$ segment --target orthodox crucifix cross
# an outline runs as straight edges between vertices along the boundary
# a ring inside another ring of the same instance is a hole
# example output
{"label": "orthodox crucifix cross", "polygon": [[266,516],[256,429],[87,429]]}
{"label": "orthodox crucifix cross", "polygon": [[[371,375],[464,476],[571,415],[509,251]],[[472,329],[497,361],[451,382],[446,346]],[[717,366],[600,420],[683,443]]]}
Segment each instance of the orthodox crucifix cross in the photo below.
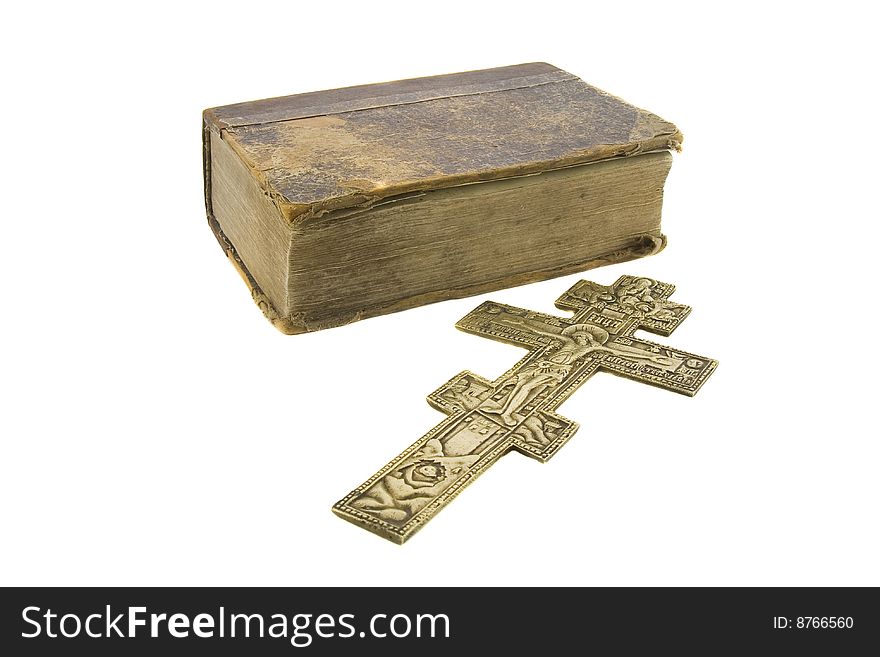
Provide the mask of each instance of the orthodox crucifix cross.
{"label": "orthodox crucifix cross", "polygon": [[687,317],[691,308],[668,300],[675,286],[646,278],[623,276],[610,287],[580,280],[555,302],[558,308],[574,311],[574,317],[567,319],[487,301],[456,323],[458,329],[527,348],[530,352],[500,378],[490,381],[465,370],[427,397],[430,404],[449,416],[332,508],[336,514],[396,543],[403,543],[487,468],[512,448],[543,462],[549,459],[577,430],[578,424],[555,413],[555,409],[599,369],[693,397],[717,366],[716,361],[633,337],[638,328],[667,336]]}

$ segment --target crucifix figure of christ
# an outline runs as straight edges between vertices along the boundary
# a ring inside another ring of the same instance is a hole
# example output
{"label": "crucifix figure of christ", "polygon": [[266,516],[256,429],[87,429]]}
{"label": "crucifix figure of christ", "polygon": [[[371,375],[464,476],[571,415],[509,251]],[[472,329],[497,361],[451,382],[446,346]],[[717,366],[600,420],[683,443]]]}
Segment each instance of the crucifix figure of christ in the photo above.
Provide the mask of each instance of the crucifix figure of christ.
{"label": "crucifix figure of christ", "polygon": [[397,543],[403,543],[487,468],[512,449],[546,462],[578,429],[578,424],[555,413],[555,409],[599,369],[693,397],[717,366],[717,361],[633,337],[639,329],[667,336],[687,317],[691,308],[668,300],[675,286],[643,277],[622,276],[611,287],[580,280],[555,302],[559,308],[575,312],[572,318],[567,319],[487,301],[456,323],[458,329],[527,348],[529,353],[498,379],[491,381],[465,370],[428,396],[428,402],[448,417],[333,507],[337,515]]}

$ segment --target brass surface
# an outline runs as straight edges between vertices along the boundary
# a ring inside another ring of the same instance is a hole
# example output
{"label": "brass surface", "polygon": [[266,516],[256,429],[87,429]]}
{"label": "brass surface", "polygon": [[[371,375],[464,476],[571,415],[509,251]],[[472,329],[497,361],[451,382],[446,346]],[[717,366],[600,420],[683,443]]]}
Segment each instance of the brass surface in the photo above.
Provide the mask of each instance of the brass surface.
{"label": "brass surface", "polygon": [[580,280],[556,301],[556,307],[574,312],[573,318],[567,319],[492,302],[484,302],[455,325],[461,330],[529,349],[529,353],[498,379],[489,381],[471,372],[462,372],[428,396],[428,403],[449,416],[332,508],[336,514],[398,544],[406,541],[472,481],[512,448],[543,462],[549,459],[577,431],[579,424],[555,413],[555,409],[595,372],[602,370],[693,397],[718,364],[714,360],[633,337],[638,328],[667,336],[689,315],[690,307],[667,300],[675,286],[643,277],[622,276],[611,287]]}

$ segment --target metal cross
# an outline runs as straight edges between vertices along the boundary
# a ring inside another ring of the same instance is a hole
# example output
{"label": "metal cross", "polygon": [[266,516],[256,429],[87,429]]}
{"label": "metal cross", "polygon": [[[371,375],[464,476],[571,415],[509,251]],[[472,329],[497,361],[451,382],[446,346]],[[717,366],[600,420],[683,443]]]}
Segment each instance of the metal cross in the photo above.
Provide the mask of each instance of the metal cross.
{"label": "metal cross", "polygon": [[691,307],[667,301],[675,286],[646,278],[622,276],[611,287],[580,280],[555,302],[558,308],[574,311],[574,317],[567,319],[487,301],[456,323],[458,329],[527,348],[529,353],[494,382],[465,370],[428,396],[428,403],[449,416],[332,508],[337,515],[397,543],[405,542],[473,480],[512,448],[543,462],[549,459],[578,430],[578,424],[553,412],[557,407],[599,369],[693,397],[717,366],[717,361],[632,337],[638,328],[668,336],[688,315]]}

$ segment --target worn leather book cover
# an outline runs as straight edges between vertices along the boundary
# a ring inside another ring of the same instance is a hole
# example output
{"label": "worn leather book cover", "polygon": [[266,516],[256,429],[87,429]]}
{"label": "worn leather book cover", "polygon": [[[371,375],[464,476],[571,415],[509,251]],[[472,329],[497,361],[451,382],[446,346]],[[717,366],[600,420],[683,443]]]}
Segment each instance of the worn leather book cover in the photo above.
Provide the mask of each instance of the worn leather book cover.
{"label": "worn leather book cover", "polygon": [[671,162],[669,151],[679,149],[682,137],[675,125],[622,101],[547,63],[533,63],[499,68],[287,96],[208,109],[204,113],[204,177],[208,220],[219,242],[242,275],[263,312],[282,332],[295,333],[325,328],[434,301],[476,294],[655,253],[666,243],[659,224],[663,185]]}

